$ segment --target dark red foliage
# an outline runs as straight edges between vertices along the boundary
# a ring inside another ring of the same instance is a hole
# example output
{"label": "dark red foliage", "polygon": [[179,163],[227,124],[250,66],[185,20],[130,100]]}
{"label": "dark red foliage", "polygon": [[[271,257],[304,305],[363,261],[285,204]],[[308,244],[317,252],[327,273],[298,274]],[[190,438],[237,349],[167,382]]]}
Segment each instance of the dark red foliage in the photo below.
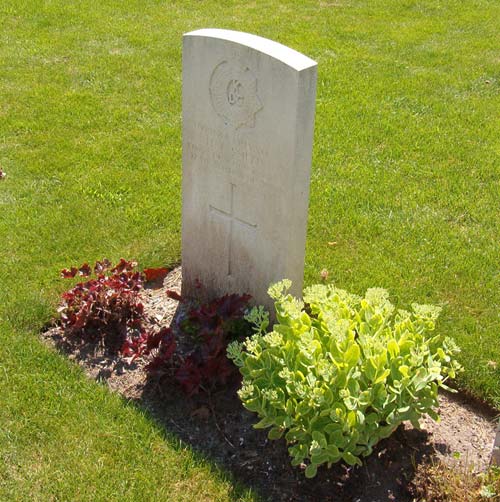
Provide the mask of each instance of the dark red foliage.
{"label": "dark red foliage", "polygon": [[95,265],[94,266],[94,273],[97,275],[101,274],[105,272],[110,269],[112,265],[110,261],[106,258],[105,258],[101,261],[96,261]]}
{"label": "dark red foliage", "polygon": [[172,290],[167,290],[166,293],[166,295],[170,298],[180,302],[182,299],[181,295],[180,295],[176,292]]}
{"label": "dark red foliage", "polygon": [[149,336],[146,331],[142,331],[139,335],[126,338],[120,350],[121,353],[126,357],[131,357],[132,361],[138,357],[144,354],[148,353],[147,346]]}
{"label": "dark red foliage", "polygon": [[212,330],[230,321],[243,317],[245,309],[248,307],[248,303],[251,297],[250,295],[241,295],[234,294],[230,295],[226,295],[191,311],[188,317],[189,322],[199,327],[203,331]]}
{"label": "dark red foliage", "polygon": [[91,275],[92,271],[88,263],[84,263],[78,270],[78,274],[81,276],[87,277]]}
{"label": "dark red foliage", "polygon": [[151,370],[156,363],[157,368],[161,367],[166,361],[170,361],[177,345],[171,329],[165,327],[156,333],[150,333],[143,330],[139,336],[132,337],[128,337],[123,344],[120,352],[127,357],[131,357],[132,361],[138,357],[144,355],[148,355],[154,349],[159,349],[154,359],[148,366]]}
{"label": "dark red foliage", "polygon": [[161,281],[166,277],[169,272],[168,268],[161,267],[163,268],[147,268],[143,270],[143,272],[145,276],[147,282]]}
{"label": "dark red foliage", "polygon": [[[174,328],[163,328],[155,333],[144,330],[144,308],[139,295],[145,279],[158,280],[168,273],[167,269],[146,269],[144,274],[134,271],[135,262],[122,259],[114,268],[106,258],[92,267],[97,278],[76,284],[73,288],[62,295],[61,323],[67,334],[85,341],[100,342],[112,353],[119,353],[132,359],[148,355],[153,351],[153,357],[147,367],[149,372],[173,378],[189,396],[201,390],[210,391],[219,384],[223,384],[238,373],[226,355],[227,344],[236,338],[250,334],[249,324],[243,318],[250,299],[249,295],[227,295],[192,309],[185,319]],[[78,268],[65,269],[60,273],[64,277],[74,277],[78,274],[87,276],[92,273],[91,267],[86,263]],[[173,291],[166,291],[169,297],[182,302],[181,296]]]}
{"label": "dark red foliage", "polygon": [[226,350],[229,342],[240,336],[249,335],[249,327],[244,318],[244,313],[250,299],[250,295],[238,295],[234,294],[224,296],[191,310],[186,318],[179,326],[179,333],[184,343],[181,352],[175,341],[172,331],[169,329],[155,336],[155,342],[150,343],[152,349],[157,343],[158,351],[147,369],[151,372],[173,376],[188,395],[196,394],[201,388],[210,392],[216,385],[226,383],[229,378],[236,374],[236,369],[226,356]]}
{"label": "dark red foliage", "polygon": [[75,267],[70,268],[72,269],[63,269],[60,274],[62,278],[74,278],[78,272],[78,269]]}
{"label": "dark red foliage", "polygon": [[[144,309],[139,297],[139,293],[143,286],[143,276],[138,272],[132,272],[133,262],[127,262],[122,259],[118,265],[113,268],[110,275],[99,274],[95,279],[76,284],[73,288],[62,295],[63,302],[60,309],[62,325],[68,335],[91,341],[101,341],[110,351],[116,353],[123,347],[129,352],[139,349],[148,338],[142,327],[142,323],[144,319]],[[77,272],[83,275],[91,275],[91,268],[87,263],[78,269],[62,270],[63,277],[74,277]],[[97,263],[93,270],[104,271],[104,260],[99,267]],[[126,340],[130,340],[131,348],[126,347]]]}
{"label": "dark red foliage", "polygon": [[128,261],[122,258],[121,258],[119,262],[115,267],[111,268],[111,272],[115,273],[128,272],[132,271],[137,265],[137,262],[133,261]]}
{"label": "dark red foliage", "polygon": [[147,346],[148,350],[156,349],[160,347],[159,354],[161,354],[164,358],[168,359],[172,356],[174,351],[176,347],[175,338],[170,327],[162,327],[160,331],[155,334],[153,334],[149,337]]}
{"label": "dark red foliage", "polygon": [[175,372],[175,380],[179,383],[186,394],[192,395],[198,392],[201,384],[202,384],[202,376],[199,363],[194,361],[194,357],[188,356],[177,368]]}

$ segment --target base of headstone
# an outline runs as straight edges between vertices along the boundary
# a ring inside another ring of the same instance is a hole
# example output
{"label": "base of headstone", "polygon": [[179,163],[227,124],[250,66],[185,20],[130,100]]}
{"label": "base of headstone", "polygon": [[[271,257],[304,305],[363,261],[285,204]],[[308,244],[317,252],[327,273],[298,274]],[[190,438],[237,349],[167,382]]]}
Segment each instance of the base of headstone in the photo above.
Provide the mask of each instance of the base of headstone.
{"label": "base of headstone", "polygon": [[491,465],[495,465],[500,467],[500,421],[497,427],[497,432],[494,444],[493,449],[491,460]]}

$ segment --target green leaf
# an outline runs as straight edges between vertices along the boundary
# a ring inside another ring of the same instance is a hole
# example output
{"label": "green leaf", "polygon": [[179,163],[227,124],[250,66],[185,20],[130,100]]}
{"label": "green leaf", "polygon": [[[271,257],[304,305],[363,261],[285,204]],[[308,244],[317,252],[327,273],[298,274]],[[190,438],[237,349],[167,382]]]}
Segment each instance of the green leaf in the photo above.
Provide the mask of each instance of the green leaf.
{"label": "green leaf", "polygon": [[353,428],[356,424],[356,412],[354,411],[349,411],[349,412],[347,416],[347,421],[350,427]]}
{"label": "green leaf", "polygon": [[440,421],[440,417],[433,409],[429,408],[426,412],[434,421],[438,422]]}
{"label": "green leaf", "polygon": [[329,405],[330,405],[333,403],[334,399],[333,393],[332,393],[331,389],[327,388],[324,393],[325,402]]}
{"label": "green leaf", "polygon": [[361,460],[360,459],[349,452],[344,452],[342,455],[342,459],[349,465],[354,466],[352,465],[357,465],[361,466],[362,464]]}
{"label": "green leaf", "polygon": [[391,370],[387,369],[383,371],[383,373],[379,376],[378,376],[374,383],[376,384],[385,382],[390,373],[390,371]]}
{"label": "green leaf", "polygon": [[365,423],[369,425],[376,423],[379,419],[379,415],[376,413],[373,412],[366,415],[365,419]]}
{"label": "green leaf", "polygon": [[306,378],[302,372],[303,371],[298,370],[295,372],[295,376],[301,381],[305,381],[306,379]]}
{"label": "green leaf", "polygon": [[312,478],[316,476],[317,472],[317,466],[314,464],[309,464],[306,469],[305,472],[305,476],[308,478]]}
{"label": "green leaf", "polygon": [[363,425],[365,421],[365,417],[364,413],[360,410],[357,410],[356,412],[357,418],[357,422],[361,425]]}
{"label": "green leaf", "polygon": [[258,429],[263,429],[271,426],[275,424],[275,422],[273,418],[269,417],[265,417],[260,420],[260,421],[253,425],[253,428]]}
{"label": "green leaf", "polygon": [[322,448],[326,448],[327,444],[326,438],[324,434],[321,432],[315,430],[315,431],[312,432],[312,439],[318,443]]}
{"label": "green leaf", "polygon": [[339,423],[331,423],[325,427],[325,432],[328,434],[333,434],[340,431],[341,433],[342,429],[342,425]]}
{"label": "green leaf", "polygon": [[407,378],[409,375],[409,367],[405,365],[401,365],[399,368],[399,372],[405,377]]}
{"label": "green leaf", "polygon": [[387,349],[391,357],[392,358],[396,358],[399,354],[400,351],[398,343],[393,339],[392,339],[388,342],[387,347]]}
{"label": "green leaf", "polygon": [[344,355],[344,359],[345,361],[350,367],[356,365],[358,361],[360,358],[361,354],[359,346],[355,343],[351,345]]}
{"label": "green leaf", "polygon": [[284,429],[279,427],[272,427],[268,433],[268,438],[271,440],[275,440],[280,439],[283,435]]}
{"label": "green leaf", "polygon": [[[285,437],[288,442],[292,442],[295,441],[303,442],[307,440],[308,436],[306,433],[300,430],[295,429],[291,429],[286,433]],[[307,450],[307,446],[303,445],[306,450]]]}
{"label": "green leaf", "polygon": [[262,407],[261,403],[259,399],[251,399],[243,402],[244,405],[247,410],[254,412],[258,412],[260,411]]}
{"label": "green leaf", "polygon": [[371,391],[367,390],[360,393],[358,401],[359,405],[364,407],[370,405],[372,401],[372,395]]}
{"label": "green leaf", "polygon": [[312,464],[320,465],[329,461],[329,457],[328,453],[324,450],[320,451],[322,452],[312,454],[311,456],[311,460]]}
{"label": "green leaf", "polygon": [[342,431],[338,431],[333,433],[332,432],[330,439],[330,447],[333,443],[333,445],[339,448],[344,448],[348,441],[348,438],[344,435]]}

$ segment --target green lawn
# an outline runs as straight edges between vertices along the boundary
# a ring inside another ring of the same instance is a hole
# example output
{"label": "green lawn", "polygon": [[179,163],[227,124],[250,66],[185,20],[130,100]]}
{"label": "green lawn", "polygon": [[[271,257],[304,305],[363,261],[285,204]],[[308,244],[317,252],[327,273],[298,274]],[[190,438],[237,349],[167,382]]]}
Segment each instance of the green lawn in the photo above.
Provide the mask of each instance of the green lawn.
{"label": "green lawn", "polygon": [[58,296],[66,284],[57,278],[60,268],[102,258],[136,258],[144,267],[177,262],[180,256],[181,98],[181,37],[184,32],[203,27],[221,27],[252,32],[288,45],[319,61],[318,93],[306,266],[306,282],[319,281],[319,271],[326,267],[336,284],[359,294],[372,285],[388,287],[399,304],[431,302],[444,306],[439,329],[454,336],[463,350],[461,360],[466,369],[458,384],[500,408],[500,38],[498,30],[500,4],[497,0],[445,1],[388,0],[299,2],[166,2],[158,0],[101,1],[3,0],[0,5],[0,166],[8,175],[0,184],[0,468],[0,500],[221,500],[256,499],[227,480],[226,476],[164,434],[146,414],[85,379],[79,369],[37,341],[37,331],[53,316]]}

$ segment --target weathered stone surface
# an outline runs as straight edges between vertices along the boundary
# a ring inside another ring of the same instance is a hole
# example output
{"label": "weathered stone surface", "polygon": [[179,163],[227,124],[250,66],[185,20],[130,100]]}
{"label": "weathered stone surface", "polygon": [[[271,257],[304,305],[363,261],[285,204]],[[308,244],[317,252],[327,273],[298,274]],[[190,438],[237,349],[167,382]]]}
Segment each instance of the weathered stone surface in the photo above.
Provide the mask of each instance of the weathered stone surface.
{"label": "weathered stone surface", "polygon": [[270,283],[286,277],[294,282],[294,294],[300,294],[302,289],[316,90],[316,63],[302,54],[275,42],[249,34],[225,30],[203,29],[184,35],[183,60],[183,193],[182,240],[183,296],[195,295],[196,278],[202,283],[208,296],[233,292],[249,292],[257,303],[270,304],[266,292]]}
{"label": "weathered stone surface", "polygon": [[491,459],[491,463],[494,465],[500,466],[500,421],[497,426],[496,439],[495,437]]}

